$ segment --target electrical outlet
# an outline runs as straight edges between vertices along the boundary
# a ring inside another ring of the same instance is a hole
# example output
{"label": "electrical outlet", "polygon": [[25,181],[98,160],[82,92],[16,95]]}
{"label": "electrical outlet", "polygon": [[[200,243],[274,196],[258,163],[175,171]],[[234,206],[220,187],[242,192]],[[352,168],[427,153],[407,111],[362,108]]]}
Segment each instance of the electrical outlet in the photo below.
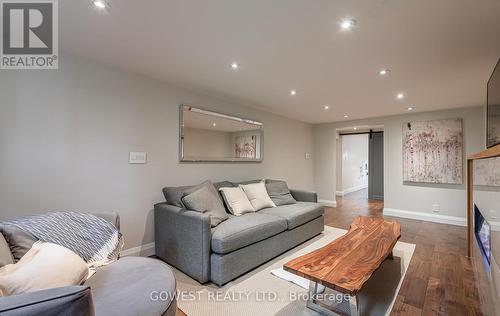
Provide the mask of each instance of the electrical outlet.
{"label": "electrical outlet", "polygon": [[440,211],[440,205],[438,204],[433,204],[432,207],[432,211],[435,213],[439,213]]}

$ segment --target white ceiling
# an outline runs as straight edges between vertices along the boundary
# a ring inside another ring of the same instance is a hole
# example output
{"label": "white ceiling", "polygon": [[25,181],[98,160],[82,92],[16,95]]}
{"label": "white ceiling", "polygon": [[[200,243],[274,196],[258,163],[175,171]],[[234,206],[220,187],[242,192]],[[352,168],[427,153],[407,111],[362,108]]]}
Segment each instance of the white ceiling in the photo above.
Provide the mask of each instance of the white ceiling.
{"label": "white ceiling", "polygon": [[[151,0],[147,1],[107,0],[111,7],[106,13],[93,8],[90,0],[59,1],[60,17],[61,49],[70,53],[203,92],[311,123],[346,120],[344,114],[353,119],[405,113],[408,106],[414,106],[417,112],[485,104],[487,80],[500,54],[500,0],[494,0],[264,0]],[[345,17],[353,17],[357,22],[356,29],[350,32],[340,32],[338,22]],[[380,68],[389,68],[393,71],[385,78],[378,77]],[[407,96],[403,101],[396,100],[395,95],[402,90]],[[241,68],[235,72],[229,65],[234,61],[241,63]],[[292,88],[298,91],[296,96],[289,95]],[[325,104],[331,105],[329,111],[322,110]]]}

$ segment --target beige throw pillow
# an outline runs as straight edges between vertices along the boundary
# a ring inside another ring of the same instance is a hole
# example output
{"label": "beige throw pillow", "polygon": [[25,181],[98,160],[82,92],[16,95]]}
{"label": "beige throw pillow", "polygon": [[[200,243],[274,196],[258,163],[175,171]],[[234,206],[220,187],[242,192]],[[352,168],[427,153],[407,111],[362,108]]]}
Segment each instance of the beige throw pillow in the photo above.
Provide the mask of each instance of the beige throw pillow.
{"label": "beige throw pillow", "polygon": [[237,216],[243,215],[243,214],[251,212],[255,212],[255,210],[250,202],[247,197],[242,188],[238,187],[224,187],[219,189],[221,192],[228,208],[231,213]]}
{"label": "beige throw pillow", "polygon": [[257,211],[266,208],[276,207],[275,203],[271,199],[266,189],[265,183],[264,181],[252,184],[243,185],[239,185],[243,190],[248,198],[253,207]]}
{"label": "beige throw pillow", "polygon": [[0,268],[0,296],[6,296],[20,294],[44,289],[75,285],[79,285],[86,279],[89,274],[89,269],[84,260],[72,251],[60,245],[38,241],[32,247],[16,264],[10,264]]}

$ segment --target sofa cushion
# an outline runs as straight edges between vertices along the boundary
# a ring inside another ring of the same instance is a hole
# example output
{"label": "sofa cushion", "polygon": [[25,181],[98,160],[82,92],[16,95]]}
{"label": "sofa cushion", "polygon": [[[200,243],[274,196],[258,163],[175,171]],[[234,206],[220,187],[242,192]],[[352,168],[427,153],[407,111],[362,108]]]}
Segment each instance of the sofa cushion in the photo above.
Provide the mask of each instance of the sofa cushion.
{"label": "sofa cushion", "polygon": [[10,249],[9,245],[5,239],[2,233],[0,233],[0,268],[8,264],[12,264],[15,263],[11,252]]}
{"label": "sofa cushion", "polygon": [[236,217],[232,217],[219,225],[213,232],[211,243],[212,251],[216,253],[223,254],[233,251],[268,238],[286,230],[287,226],[286,220],[282,218],[259,213],[249,213]]}
{"label": "sofa cushion", "polygon": [[224,206],[218,194],[217,195],[206,187],[202,187],[194,192],[183,197],[182,200],[188,209],[203,213],[206,213],[210,215],[211,226],[214,227],[216,226],[229,217]]}
{"label": "sofa cushion", "polygon": [[293,204],[296,204],[297,202],[293,197],[290,192],[286,182],[284,181],[270,181],[272,182],[267,181],[265,185],[266,185],[266,189],[271,199],[275,204],[277,206]]}
{"label": "sofa cushion", "polygon": [[238,187],[236,186],[242,185],[253,184],[258,183],[264,180],[262,179],[253,179],[255,180],[251,180],[239,182],[232,182],[233,186]]}
{"label": "sofa cushion", "polygon": [[264,182],[257,183],[244,185],[239,185],[243,190],[255,210],[257,211],[261,209],[272,207],[276,207],[276,206],[269,196],[267,192],[266,187]]}
{"label": "sofa cushion", "polygon": [[26,293],[46,289],[67,286],[73,286],[80,285],[88,276],[90,272],[88,267],[85,261],[72,251],[62,246],[50,243],[40,241],[35,243],[31,249],[16,263],[4,266],[0,270],[0,296],[6,296]]}
{"label": "sofa cushion", "polygon": [[217,190],[214,186],[211,181],[208,180],[200,184],[191,186],[170,187],[166,187],[162,190],[165,197],[167,203],[178,207],[185,208],[185,206],[182,201],[182,198],[187,195],[201,188],[201,187],[205,187],[211,191],[216,195],[219,196]]}
{"label": "sofa cushion", "polygon": [[232,182],[228,181],[223,181],[214,183],[213,184],[217,191],[219,191],[220,188],[227,187],[235,187],[235,186]]}
{"label": "sofa cushion", "polygon": [[10,224],[0,223],[0,231],[3,235],[10,248],[13,257],[15,262],[19,261],[31,248],[32,246],[38,239],[32,235],[25,232],[16,226]]}
{"label": "sofa cushion", "polygon": [[140,257],[124,257],[113,263],[99,268],[95,274],[84,283],[91,287],[94,306],[96,316],[103,315],[163,315],[172,304],[175,304],[175,297],[176,283],[174,275],[170,267],[165,263],[156,259]]}
{"label": "sofa cushion", "polygon": [[238,216],[242,215],[246,213],[255,212],[255,210],[245,193],[241,187],[237,187],[231,188],[226,187],[219,189],[228,208],[230,213],[234,215]]}
{"label": "sofa cushion", "polygon": [[[38,239],[33,235],[22,230],[16,226],[3,222],[0,225],[0,233],[6,242],[10,250],[13,261],[11,263],[7,255],[6,257],[3,248],[4,245],[0,237],[0,267],[6,264],[17,262],[27,253]],[[119,230],[120,228],[120,219],[118,213],[114,212],[104,212],[102,213],[91,213],[94,215],[110,222]]]}
{"label": "sofa cushion", "polygon": [[274,208],[270,208],[264,209],[259,211],[258,214],[265,214],[279,217],[284,219],[287,221],[288,229],[289,230],[293,229],[314,219],[321,216],[324,212],[324,208],[321,204],[309,202],[299,202],[295,204],[279,206]]}
{"label": "sofa cushion", "polygon": [[221,191],[219,190],[220,188],[231,187],[235,187],[233,183],[229,181],[220,181],[222,182],[218,182],[214,183],[214,186],[218,192],[219,195],[227,212],[229,212],[229,208],[224,200],[224,198]]}

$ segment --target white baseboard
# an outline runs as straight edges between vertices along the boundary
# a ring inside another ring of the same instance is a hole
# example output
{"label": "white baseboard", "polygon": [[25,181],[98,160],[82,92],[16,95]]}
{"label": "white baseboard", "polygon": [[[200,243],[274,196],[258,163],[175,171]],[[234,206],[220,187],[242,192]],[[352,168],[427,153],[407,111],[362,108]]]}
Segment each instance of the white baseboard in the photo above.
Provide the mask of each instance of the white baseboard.
{"label": "white baseboard", "polygon": [[148,257],[155,254],[155,243],[153,242],[151,243],[150,243],[135,247],[131,248],[121,251],[121,256],[139,256]]}
{"label": "white baseboard", "polygon": [[318,202],[324,204],[325,206],[336,207],[336,201],[322,199],[318,199]]}
{"label": "white baseboard", "polygon": [[411,211],[401,210],[388,208],[384,208],[383,215],[398,217],[419,220],[439,223],[460,226],[467,226],[466,218],[436,214],[432,213],[426,213]]}
{"label": "white baseboard", "polygon": [[339,196],[343,196],[347,194],[351,193],[364,189],[368,188],[368,186],[367,184],[363,184],[363,185],[358,186],[346,189],[347,190],[340,191],[336,191],[336,195]]}

